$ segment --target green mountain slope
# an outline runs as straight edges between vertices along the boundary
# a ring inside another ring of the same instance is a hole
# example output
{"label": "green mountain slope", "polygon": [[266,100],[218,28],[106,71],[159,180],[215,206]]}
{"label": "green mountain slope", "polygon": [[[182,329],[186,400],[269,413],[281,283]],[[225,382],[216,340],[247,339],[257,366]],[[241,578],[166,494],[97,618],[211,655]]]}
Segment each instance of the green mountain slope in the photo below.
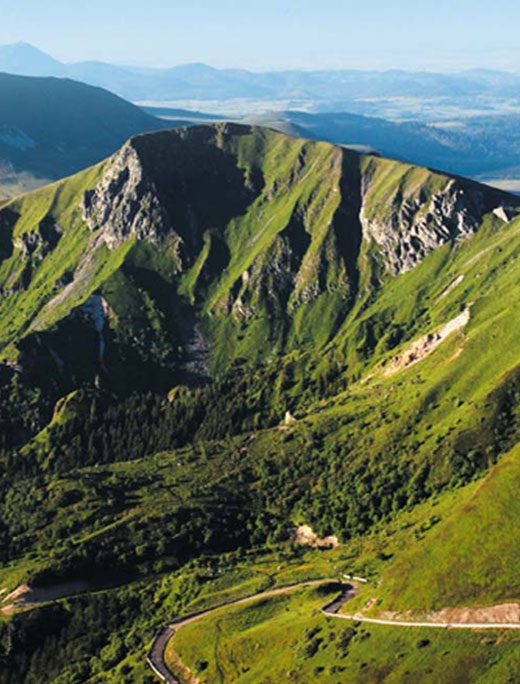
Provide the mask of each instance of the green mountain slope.
{"label": "green mountain slope", "polygon": [[[465,180],[254,127],[220,124],[137,136],[110,159],[71,178],[6,203],[0,209],[0,483],[1,586],[5,594],[24,582],[54,590],[75,581],[88,588],[86,596],[10,618],[1,626],[0,644],[19,639],[4,660],[19,678],[38,677],[46,666],[55,681],[84,681],[103,672],[117,682],[124,665],[136,677],[152,630],[167,618],[165,607],[183,611],[206,583],[211,589],[238,559],[252,566],[270,549],[295,561],[303,553],[287,544],[292,526],[307,523],[321,534],[335,534],[342,544],[325,565],[312,553],[305,570],[315,577],[354,567],[372,580],[366,591],[383,602],[373,610],[425,610],[518,600],[512,569],[518,554],[513,535],[516,512],[507,502],[515,477],[516,445],[520,442],[519,375],[520,222],[515,198]],[[54,638],[62,644],[69,634],[74,647],[92,654],[92,661],[49,659]],[[478,645],[462,638],[454,668],[475,648],[477,670],[489,661]],[[85,609],[92,638],[76,634],[76,621]],[[119,608],[126,599],[142,606],[140,617]],[[101,603],[114,606],[109,627],[101,618]],[[449,589],[438,595],[445,572],[456,576]],[[52,636],[37,627],[53,612]],[[503,547],[503,567],[495,565],[497,544]],[[483,541],[470,531],[476,527],[489,532]],[[150,614],[156,594],[165,606]],[[401,582],[409,571],[409,590]],[[121,631],[134,635],[122,643]]]}
{"label": "green mountain slope", "polygon": [[327,683],[381,681],[399,683],[442,681],[453,684],[463,681],[480,682],[503,682],[518,675],[517,643],[513,634],[489,633],[485,636],[468,631],[420,629],[389,629],[383,626],[328,619],[319,612],[329,597],[322,589],[302,589],[289,595],[258,601],[257,605],[243,606],[216,612],[213,616],[187,626],[178,632],[169,648],[181,656],[182,661],[201,682],[233,681],[245,684],[260,681],[282,681],[289,676],[301,683],[322,682]]}
{"label": "green mountain slope", "polygon": [[[0,285],[5,294],[1,346],[12,361],[43,332],[65,320],[77,327],[77,310],[96,293],[101,294],[110,327],[128,338],[134,324],[157,338],[163,368],[175,364],[174,346],[187,346],[193,334],[185,322],[197,314],[203,335],[212,340],[207,358],[211,370],[222,369],[238,356],[255,363],[309,344],[315,349],[329,342],[358,302],[367,298],[388,277],[411,269],[433,250],[469,236],[486,224],[493,231],[505,222],[491,212],[515,202],[511,197],[462,180],[375,158],[363,157],[324,143],[310,143],[261,129],[218,124],[135,138],[116,156],[97,168],[10,204],[1,211],[5,243]],[[181,316],[174,310],[180,306],[189,309]]]}
{"label": "green mountain slope", "polygon": [[[328,599],[322,586],[248,604],[221,609],[181,629],[169,643],[165,657],[175,672],[179,657],[201,681],[216,682],[223,672],[224,679],[244,682],[283,677],[290,670],[299,681],[337,681],[338,675],[351,681],[383,680],[398,681],[507,681],[519,671],[516,634],[498,630],[478,631],[394,627],[327,619],[319,612]],[[487,476],[462,488],[455,489],[403,513],[377,528],[371,536],[329,553],[329,570],[321,568],[322,576],[332,576],[342,568],[370,577],[370,582],[344,608],[349,613],[362,609],[367,615],[398,619],[499,622],[513,618],[518,602],[518,561],[516,488],[518,481],[518,446],[509,454],[505,455]],[[293,578],[306,566],[293,561]],[[317,572],[324,560],[313,562],[311,566]],[[363,606],[378,600],[368,612]],[[249,566],[258,572],[262,565]]]}
{"label": "green mountain slope", "polygon": [[518,445],[511,453],[504,457],[495,468],[454,507],[447,518],[438,524],[426,542],[407,548],[382,576],[385,597],[383,603],[394,608],[424,610],[487,603],[491,605],[518,598],[520,594],[517,571],[520,551],[516,536],[519,514],[516,493],[519,477],[519,450]]}

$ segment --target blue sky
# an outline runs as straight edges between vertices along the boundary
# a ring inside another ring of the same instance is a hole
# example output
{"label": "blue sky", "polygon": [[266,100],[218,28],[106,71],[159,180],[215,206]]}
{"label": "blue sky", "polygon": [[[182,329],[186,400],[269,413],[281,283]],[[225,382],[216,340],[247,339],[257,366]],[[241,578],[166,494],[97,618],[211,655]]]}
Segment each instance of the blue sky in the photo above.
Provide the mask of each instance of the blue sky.
{"label": "blue sky", "polygon": [[514,0],[311,0],[113,0],[0,0],[0,43],[23,41],[32,43],[65,61],[99,59],[123,63],[164,66],[191,61],[201,61],[215,65],[254,68],[384,68],[399,67],[449,70],[474,66],[520,70],[520,2]]}

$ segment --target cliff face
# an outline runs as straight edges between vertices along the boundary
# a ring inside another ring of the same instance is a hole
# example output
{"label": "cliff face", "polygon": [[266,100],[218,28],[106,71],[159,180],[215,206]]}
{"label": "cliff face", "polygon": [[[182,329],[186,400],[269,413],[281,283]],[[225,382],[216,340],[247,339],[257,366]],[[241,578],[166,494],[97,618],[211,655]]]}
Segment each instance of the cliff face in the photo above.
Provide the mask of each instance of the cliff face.
{"label": "cliff face", "polygon": [[93,190],[86,190],[81,205],[83,219],[93,233],[99,232],[108,248],[112,250],[119,246],[129,239],[146,240],[158,245],[159,236],[174,233],[153,183],[145,174],[141,159],[130,141],[114,156],[101,180]]}
{"label": "cliff face", "polygon": [[446,244],[454,244],[471,236],[481,227],[484,217],[492,212],[499,214],[499,207],[508,211],[508,207],[514,200],[497,191],[462,179],[449,177],[422,169],[400,165],[388,169],[389,162],[385,160],[372,160],[366,164],[363,180],[363,201],[360,216],[365,238],[376,243],[388,271],[394,276],[413,269],[432,251]]}
{"label": "cliff face", "polygon": [[[500,208],[509,210],[512,199],[492,189],[464,180],[374,157],[363,157],[349,151],[331,146],[320,161],[312,148],[324,144],[308,143],[256,128],[225,124],[185,129],[139,137],[130,141],[111,159],[100,182],[84,194],[81,207],[83,218],[91,231],[100,233],[110,250],[130,239],[145,240],[157,245],[166,238],[179,247],[183,244],[188,267],[197,254],[187,252],[200,249],[207,230],[225,240],[231,224],[246,216],[255,223],[253,243],[262,235],[267,220],[275,220],[270,207],[282,194],[288,198],[294,189],[311,176],[312,192],[304,201],[295,202],[284,229],[274,235],[268,269],[290,272],[305,262],[305,252],[318,228],[316,214],[321,211],[314,200],[319,194],[321,205],[328,204],[336,212],[336,226],[341,213],[349,215],[341,228],[340,240],[356,232],[350,256],[354,257],[360,241],[373,241],[377,246],[386,270],[394,276],[407,271],[420,263],[429,252],[447,243],[454,243],[470,236],[478,230],[485,215]],[[285,155],[279,155],[281,163],[289,165],[289,174],[271,178],[264,167],[267,155],[285,138]],[[296,272],[295,279],[301,287],[300,298],[307,299],[316,289],[316,283],[306,287],[304,275]],[[258,270],[261,259],[252,264],[244,277],[249,283],[254,270]]]}

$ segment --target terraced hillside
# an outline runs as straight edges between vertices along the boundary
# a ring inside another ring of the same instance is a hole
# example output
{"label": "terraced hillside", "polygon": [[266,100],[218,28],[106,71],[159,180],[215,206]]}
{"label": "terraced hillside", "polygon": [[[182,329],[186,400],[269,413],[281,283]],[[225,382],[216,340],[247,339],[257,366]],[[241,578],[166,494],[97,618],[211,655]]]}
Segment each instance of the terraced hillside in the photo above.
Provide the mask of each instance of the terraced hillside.
{"label": "terraced hillside", "polygon": [[[217,603],[224,582],[239,593],[272,581],[275,571],[258,571],[263,558],[302,577],[325,577],[354,568],[382,586],[355,600],[378,599],[370,611],[423,611],[519,601],[513,569],[518,550],[514,540],[515,510],[507,506],[516,446],[520,436],[518,326],[520,225],[516,199],[472,182],[255,127],[221,124],[156,133],[131,139],[115,156],[79,175],[2,205],[0,245],[1,515],[3,611],[2,638],[6,682],[45,676],[49,681],[144,680],[144,653],[156,628],[206,594]],[[292,527],[304,523],[339,538],[340,547],[330,553],[308,552],[288,543]],[[82,596],[20,613],[31,600],[30,590],[7,596],[25,582],[34,589],[68,587],[72,581],[88,591]],[[474,555],[480,538],[464,525],[470,509],[489,540],[488,551]],[[443,582],[444,572],[457,576],[443,598],[433,589]],[[231,580],[238,566],[252,582],[246,588]],[[459,655],[463,660],[476,645],[462,638]],[[476,669],[489,662],[480,647]],[[503,563],[495,564],[497,543],[503,551]],[[432,649],[426,667],[437,667]],[[410,571],[409,591],[401,580]],[[489,516],[490,498],[498,502]]]}

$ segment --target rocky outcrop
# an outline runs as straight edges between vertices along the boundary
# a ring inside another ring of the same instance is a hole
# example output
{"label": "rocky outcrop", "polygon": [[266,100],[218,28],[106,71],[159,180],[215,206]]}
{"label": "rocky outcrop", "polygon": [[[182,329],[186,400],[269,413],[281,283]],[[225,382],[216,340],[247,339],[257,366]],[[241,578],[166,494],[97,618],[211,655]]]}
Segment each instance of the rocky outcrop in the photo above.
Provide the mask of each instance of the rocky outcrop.
{"label": "rocky outcrop", "polygon": [[404,350],[387,364],[383,372],[383,376],[390,376],[417,363],[436,350],[439,345],[450,335],[454,332],[460,331],[466,326],[470,319],[470,309],[466,308],[460,314],[443,325],[435,331],[424,336],[413,342]]}
{"label": "rocky outcrop", "polygon": [[146,175],[138,154],[130,140],[118,154],[114,156],[101,180],[94,189],[85,192],[82,203],[83,218],[91,231],[98,232],[109,249],[113,250],[131,238],[149,241],[157,245],[166,235],[179,240],[160,201],[154,184]]}
{"label": "rocky outcrop", "polygon": [[37,256],[39,261],[54,248],[60,239],[62,232],[61,228],[51,219],[48,217],[41,221],[34,230],[22,232],[13,239],[13,246],[19,251],[22,258],[32,257]]}
{"label": "rocky outcrop", "polygon": [[362,207],[360,217],[365,239],[373,240],[378,246],[388,270],[394,275],[409,271],[419,264],[432,251],[448,243],[455,243],[468,238],[476,232],[482,224],[483,215],[491,211],[497,212],[500,207],[498,203],[493,207],[493,192],[486,193],[477,185],[462,185],[455,179],[448,179],[444,187],[429,197],[421,191],[406,198],[402,190],[398,185],[388,207],[381,207],[380,211],[366,211],[365,206]]}
{"label": "rocky outcrop", "polygon": [[335,535],[331,535],[323,537],[319,537],[310,526],[306,524],[302,524],[295,528],[293,532],[293,539],[297,544],[324,549],[337,548],[339,545],[339,540]]}
{"label": "rocky outcrop", "polygon": [[501,205],[494,209],[493,214],[498,218],[505,223],[510,223],[515,217],[517,213],[514,207],[509,206],[505,205]]}
{"label": "rocky outcrop", "polygon": [[99,341],[99,359],[101,366],[104,366],[104,359],[105,343],[104,332],[106,321],[110,312],[110,308],[105,298],[98,294],[90,295],[88,300],[80,307],[80,311],[89,319],[98,333]]}

